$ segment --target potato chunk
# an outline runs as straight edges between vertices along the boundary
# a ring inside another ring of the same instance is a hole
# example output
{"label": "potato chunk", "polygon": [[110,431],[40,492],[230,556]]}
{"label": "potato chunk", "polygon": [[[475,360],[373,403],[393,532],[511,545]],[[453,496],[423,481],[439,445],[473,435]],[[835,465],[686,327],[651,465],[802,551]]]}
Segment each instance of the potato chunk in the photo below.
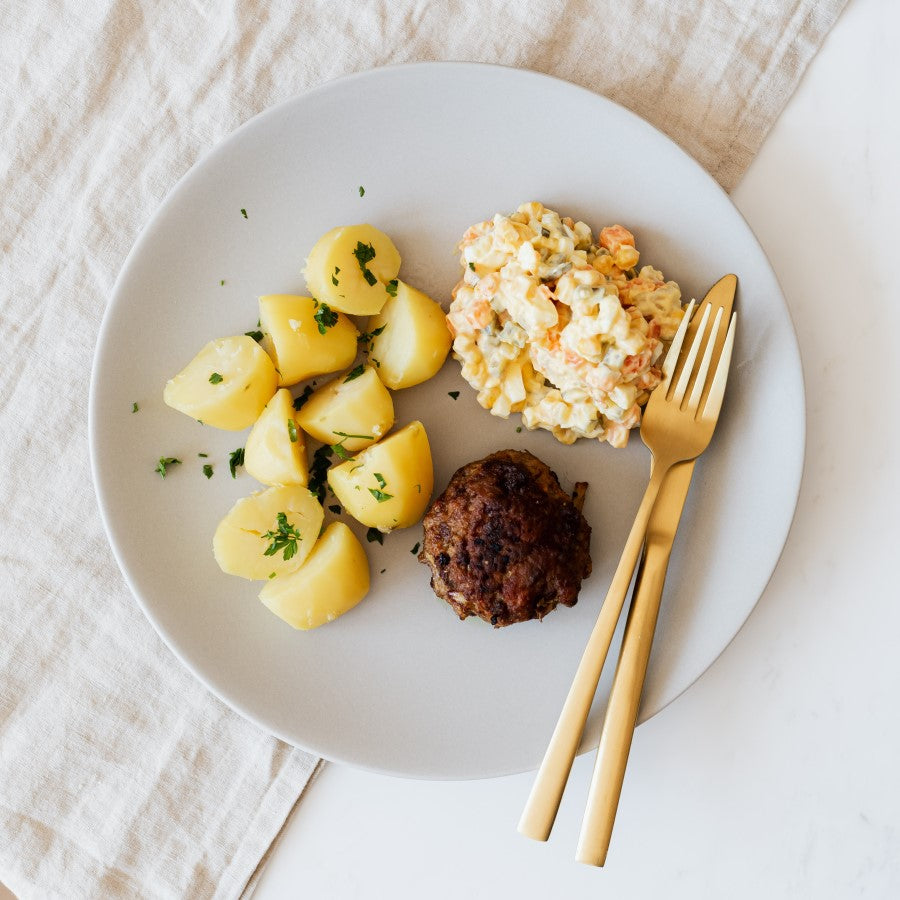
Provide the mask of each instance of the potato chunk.
{"label": "potato chunk", "polygon": [[[266,580],[274,573],[276,577],[296,571],[308,557],[316,542],[323,519],[323,510],[316,497],[304,486],[273,487],[238,500],[216,529],[213,541],[214,556],[221,569],[227,573],[249,579]],[[266,555],[266,551],[275,543],[276,551]]]}
{"label": "potato chunk", "polygon": [[363,224],[336,228],[325,234],[313,247],[307,259],[304,274],[310,292],[321,301],[326,302],[334,309],[355,315],[369,315],[378,313],[390,296],[386,288],[397,276],[401,262],[399,253],[389,237],[371,225]]}
{"label": "potato chunk", "polygon": [[283,387],[277,391],[261,414],[248,435],[245,447],[244,466],[250,475],[266,485],[297,485],[306,486],[308,482],[308,467],[304,435],[298,423],[290,391]]}
{"label": "potato chunk", "polygon": [[346,451],[355,452],[373,444],[389,431],[394,421],[394,411],[391,396],[372,367],[366,367],[359,376],[353,377],[356,371],[342,375],[317,389],[297,413],[297,421],[314,438],[328,444],[340,443]]}
{"label": "potato chunk", "polygon": [[379,331],[371,340],[370,358],[376,366],[379,377],[390,389],[406,388],[420,383],[434,376],[444,363],[452,342],[445,315],[439,304],[423,293],[400,281],[397,286],[396,296],[390,298],[378,315],[369,319],[367,329],[371,333]]}
{"label": "potato chunk", "polygon": [[208,343],[183,370],[167,382],[163,396],[164,402],[171,407],[208,425],[227,430],[241,430],[252,425],[276,390],[277,377],[273,363],[264,350],[250,337],[244,335],[217,339]]}
{"label": "potato chunk", "polygon": [[350,365],[356,356],[358,331],[348,318],[309,297],[286,295],[267,295],[259,298],[260,325],[264,333],[263,346],[271,355],[278,373],[278,386],[289,386],[307,378],[339,370]]}
{"label": "potato chunk", "polygon": [[271,579],[261,590],[259,598],[272,612],[296,629],[309,630],[332,621],[358,604],[368,592],[370,580],[368,563],[364,548],[347,525],[341,522],[333,522],[325,531],[304,564],[291,575]]}
{"label": "potato chunk", "polygon": [[329,470],[327,477],[333,491],[348,513],[364,525],[386,532],[415,524],[424,515],[433,487],[433,464],[428,439],[422,422],[414,421],[395,433],[362,451],[356,456]]}

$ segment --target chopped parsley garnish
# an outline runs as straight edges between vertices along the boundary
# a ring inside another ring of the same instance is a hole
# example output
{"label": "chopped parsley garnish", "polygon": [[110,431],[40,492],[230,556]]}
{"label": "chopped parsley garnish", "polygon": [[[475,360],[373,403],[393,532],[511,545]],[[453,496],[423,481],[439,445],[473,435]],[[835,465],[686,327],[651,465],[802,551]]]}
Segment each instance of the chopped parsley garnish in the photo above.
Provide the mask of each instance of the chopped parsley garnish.
{"label": "chopped parsley garnish", "polygon": [[366,264],[374,259],[376,255],[374,247],[370,244],[364,244],[359,240],[353,254],[356,258],[363,276],[367,283],[371,286],[375,285],[377,280],[374,274],[368,268]]}
{"label": "chopped parsley garnish", "polygon": [[202,468],[203,473],[208,480],[213,476],[213,466],[210,464],[204,464]]}
{"label": "chopped parsley garnish", "polygon": [[289,438],[291,443],[297,443],[298,439],[298,436],[296,424],[292,419],[287,419],[287,427]]}
{"label": "chopped parsley garnish", "polygon": [[362,375],[364,371],[365,367],[362,363],[350,371],[344,379],[344,383],[354,380]]}
{"label": "chopped parsley garnish", "polygon": [[379,487],[383,488],[386,486],[386,482],[382,474],[375,472],[374,476]]}
{"label": "chopped parsley garnish", "polygon": [[241,208],[240,212],[244,219],[248,218],[247,212],[245,208]]}
{"label": "chopped parsley garnish", "polygon": [[260,330],[255,330],[251,331],[245,332],[245,335],[250,337],[259,342],[263,339],[264,333]]}
{"label": "chopped parsley garnish", "polygon": [[139,410],[139,406],[137,402],[133,402],[132,407],[132,414],[137,413]]}
{"label": "chopped parsley garnish", "polygon": [[337,277],[340,272],[340,268],[338,266],[334,266],[334,271],[331,277],[332,284],[337,287],[339,283]]}
{"label": "chopped parsley garnish", "polygon": [[365,189],[364,187],[360,185],[358,189],[359,195],[361,197],[363,197],[365,193]]}
{"label": "chopped parsley garnish", "polygon": [[273,571],[269,574],[268,579],[272,579],[275,578],[277,573]]}
{"label": "chopped parsley garnish", "polygon": [[295,527],[289,523],[285,512],[280,512],[276,515],[277,529],[268,531],[260,537],[271,542],[264,552],[264,556],[273,556],[281,550],[283,560],[288,561],[296,554],[298,547],[298,542],[302,540],[302,537]]}
{"label": "chopped parsley garnish", "polygon": [[416,543],[410,551],[412,555],[417,555],[419,551],[420,547],[420,543],[416,541]]}
{"label": "chopped parsley garnish", "polygon": [[448,391],[448,396],[455,400],[459,398],[460,392],[458,391],[450,391],[449,393]]}
{"label": "chopped parsley garnish", "polygon": [[309,473],[308,489],[322,502],[325,496],[327,472],[331,464],[330,459],[333,453],[331,446],[324,445],[315,451]]}
{"label": "chopped parsley garnish", "polygon": [[197,454],[199,458],[208,458],[208,454],[202,452]]}
{"label": "chopped parsley garnish", "polygon": [[333,431],[332,433],[344,439],[353,438],[361,439],[366,440],[374,440],[374,436],[370,435],[351,434],[345,433],[341,431]]}
{"label": "chopped parsley garnish", "polygon": [[366,538],[368,543],[376,542],[383,545],[383,533],[374,527],[370,527],[366,533]]}
{"label": "chopped parsley garnish", "polygon": [[319,333],[322,335],[326,334],[326,330],[334,326],[338,320],[338,314],[332,310],[326,303],[320,303],[313,317],[317,324]]}
{"label": "chopped parsley garnish", "polygon": [[173,457],[161,457],[154,471],[159,473],[162,478],[165,478],[167,473],[167,467],[182,463],[181,460]]}
{"label": "chopped parsley garnish", "polygon": [[386,572],[386,568],[385,570],[384,568],[380,570],[380,574],[384,574]]}
{"label": "chopped parsley garnish", "polygon": [[224,380],[222,375],[217,372],[213,372],[209,377],[209,382],[214,385],[220,383]]}
{"label": "chopped parsley garnish", "polygon": [[222,279],[220,281],[220,286],[224,286],[226,280]]}
{"label": "chopped parsley garnish", "polygon": [[313,388],[311,385],[307,385],[301,394],[293,400],[293,407],[295,411],[299,411],[307,401],[313,392]]}
{"label": "chopped parsley garnish", "polygon": [[370,348],[368,346],[374,338],[381,334],[385,330],[387,322],[385,324],[375,329],[371,332],[364,332],[359,335],[357,339],[359,343],[363,345],[364,352],[368,352]]}
{"label": "chopped parsley garnish", "polygon": [[393,499],[393,495],[389,494],[377,489],[369,488],[369,491],[379,504],[387,501]]}
{"label": "chopped parsley garnish", "polygon": [[340,514],[342,510],[341,511],[341,506],[336,504],[328,505],[328,509],[335,514]]}
{"label": "chopped parsley garnish", "polygon": [[352,456],[343,446],[343,442],[330,445],[333,452],[343,461],[350,460]]}
{"label": "chopped parsley garnish", "polygon": [[229,467],[232,479],[236,478],[236,470],[238,466],[244,466],[244,448],[242,447],[231,452],[229,459]]}
{"label": "chopped parsley garnish", "polygon": [[468,264],[469,269],[475,273],[476,269],[474,262],[469,261]]}
{"label": "chopped parsley garnish", "polygon": [[392,279],[386,286],[386,292],[392,297],[396,297],[398,288],[398,279]]}
{"label": "chopped parsley garnish", "polygon": [[521,433],[522,431],[522,426],[517,426],[516,431],[517,433]]}
{"label": "chopped parsley garnish", "polygon": [[421,484],[416,484],[415,486],[417,490],[417,493],[421,493]]}

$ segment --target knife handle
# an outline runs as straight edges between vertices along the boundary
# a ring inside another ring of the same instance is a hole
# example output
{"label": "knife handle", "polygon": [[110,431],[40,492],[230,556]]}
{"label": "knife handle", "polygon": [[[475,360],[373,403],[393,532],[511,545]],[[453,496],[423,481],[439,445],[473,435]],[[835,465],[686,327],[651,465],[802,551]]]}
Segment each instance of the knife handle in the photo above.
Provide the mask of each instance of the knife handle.
{"label": "knife handle", "polygon": [[[674,538],[674,531],[659,535],[650,534],[639,570],[606,712],[576,854],[577,861],[596,866],[604,865],[609,846],[638,712],[658,615],[665,578]],[[681,471],[677,477],[690,481],[690,471]]]}

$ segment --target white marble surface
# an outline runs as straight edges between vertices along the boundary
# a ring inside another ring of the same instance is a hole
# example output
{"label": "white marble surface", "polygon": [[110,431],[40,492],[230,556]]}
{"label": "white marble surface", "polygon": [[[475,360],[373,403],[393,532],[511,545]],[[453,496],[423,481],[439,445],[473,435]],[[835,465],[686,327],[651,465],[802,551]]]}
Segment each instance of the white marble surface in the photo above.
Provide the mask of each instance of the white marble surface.
{"label": "white marble surface", "polygon": [[900,718],[896,696],[900,683],[897,501],[900,493],[895,447],[900,443],[900,418],[891,391],[900,327],[900,294],[895,284],[900,183],[900,51],[900,5],[894,0],[852,0],[733,197],[773,261],[797,327],[807,383],[808,441],[806,468],[796,519],[780,564],[750,621],[714,666],[685,695],[637,732],[608,864],[602,871],[575,863],[574,850],[593,759],[577,759],[551,841],[541,845],[520,837],[514,828],[533,776],[460,783],[404,781],[328,764],[306,793],[264,871],[254,898],[521,898],[576,897],[657,898],[900,898]]}
{"label": "white marble surface", "polygon": [[733,197],[772,260],[796,323],[807,381],[808,443],[806,470],[795,522],[779,566],[749,623],[709,672],[686,694],[637,732],[608,865],[601,871],[574,862],[574,850],[593,758],[577,760],[553,836],[547,845],[520,838],[514,828],[533,776],[464,783],[407,782],[329,764],[309,789],[264,871],[254,900],[290,897],[366,898],[547,897],[686,898],[900,898],[900,718],[896,696],[900,682],[897,500],[900,492],[896,455],[900,426],[890,391],[900,325],[900,296],[895,284],[900,183],[900,51],[900,5],[894,0],[852,0]]}

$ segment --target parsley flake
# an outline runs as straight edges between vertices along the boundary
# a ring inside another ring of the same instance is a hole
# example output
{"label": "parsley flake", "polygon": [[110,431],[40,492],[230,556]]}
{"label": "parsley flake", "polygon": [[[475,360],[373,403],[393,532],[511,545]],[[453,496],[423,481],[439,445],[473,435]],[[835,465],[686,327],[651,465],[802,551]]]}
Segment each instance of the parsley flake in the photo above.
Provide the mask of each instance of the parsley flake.
{"label": "parsley flake", "polygon": [[291,443],[297,443],[298,439],[298,435],[297,428],[296,424],[293,419],[287,419],[287,427],[289,438]]}
{"label": "parsley flake", "polygon": [[299,411],[307,401],[313,392],[313,388],[311,385],[307,385],[301,394],[293,400],[293,407],[295,411]]}
{"label": "parsley flake", "polygon": [[308,489],[320,502],[325,498],[327,472],[331,464],[330,458],[334,454],[330,445],[324,445],[315,451],[309,471]]}
{"label": "parsley flake", "polygon": [[167,467],[182,463],[181,460],[173,457],[161,457],[154,471],[159,473],[163,480],[166,476],[167,472]]}
{"label": "parsley flake", "polygon": [[329,446],[332,450],[341,460],[345,461],[352,458],[351,454],[343,447],[343,441]]}
{"label": "parsley flake", "polygon": [[226,280],[222,279],[220,281],[220,286],[224,286],[225,285],[225,281]]}
{"label": "parsley flake", "polygon": [[352,434],[345,433],[341,431],[333,431],[332,433],[336,435],[345,439],[352,438],[367,440],[374,440],[374,436],[370,435]]}
{"label": "parsley flake", "polygon": [[368,543],[376,542],[383,545],[383,533],[374,527],[370,527],[366,533],[366,538]]}
{"label": "parsley flake", "polygon": [[247,212],[245,208],[241,208],[240,212],[244,219],[248,218]]}
{"label": "parsley flake", "polygon": [[213,476],[213,466],[210,464],[204,464],[202,468],[203,473],[208,480]]}
{"label": "parsley flake", "polygon": [[416,543],[410,551],[412,555],[417,555],[419,551],[420,547],[420,543],[416,541]]}
{"label": "parsley flake", "polygon": [[365,194],[365,189],[364,187],[360,185],[358,189],[359,195],[362,198]]}
{"label": "parsley flake", "polygon": [[317,324],[319,333],[325,335],[327,329],[332,327],[337,324],[338,318],[338,314],[332,310],[326,303],[320,303],[313,317]]}
{"label": "parsley flake", "polygon": [[139,410],[139,406],[137,402],[133,402],[132,407],[132,414],[137,413]]}
{"label": "parsley flake", "polygon": [[362,363],[351,370],[344,379],[344,384],[353,380],[359,377],[363,374],[365,368]]}
{"label": "parsley flake", "polygon": [[468,264],[469,269],[475,273],[476,269],[474,262],[469,261]]}
{"label": "parsley flake", "polygon": [[208,454],[202,452],[197,454],[199,458],[208,458]]}
{"label": "parsley flake", "polygon": [[340,268],[338,266],[334,266],[334,271],[331,277],[332,284],[337,287],[339,283],[337,276],[340,272]]}
{"label": "parsley flake", "polygon": [[287,562],[296,554],[298,547],[298,542],[302,541],[302,536],[293,525],[289,523],[285,512],[279,512],[276,517],[277,529],[268,531],[260,537],[271,542],[264,552],[264,556],[273,556],[282,550],[282,559]]}
{"label": "parsley flake", "polygon": [[273,571],[269,574],[268,579],[272,579],[275,578],[277,573]]}
{"label": "parsley flake", "polygon": [[383,488],[386,486],[386,482],[382,474],[375,472],[374,476],[379,487]]}
{"label": "parsley flake", "polygon": [[371,286],[375,285],[377,280],[374,274],[368,268],[366,264],[375,258],[376,252],[372,244],[363,244],[360,240],[352,253],[356,258],[363,276],[367,283]]}
{"label": "parsley flake", "polygon": [[458,391],[450,391],[449,393],[448,391],[448,396],[455,400],[459,398],[460,392]]}
{"label": "parsley flake", "polygon": [[398,288],[398,279],[392,279],[386,286],[386,292],[392,297],[396,297]]}
{"label": "parsley flake", "polygon": [[242,447],[231,452],[229,459],[229,467],[232,479],[236,478],[236,470],[238,466],[244,466],[244,448]]}
{"label": "parsley flake", "polygon": [[245,336],[248,336],[252,338],[257,342],[261,342],[264,336],[263,331],[257,330],[245,332]]}
{"label": "parsley flake", "polygon": [[369,491],[379,504],[387,501],[393,499],[393,495],[389,494],[377,489],[369,488]]}
{"label": "parsley flake", "polygon": [[213,372],[209,378],[209,382],[214,385],[220,383],[224,380],[222,375],[217,372]]}
{"label": "parsley flake", "polygon": [[522,426],[517,426],[516,431],[516,433],[521,433],[522,431]]}

